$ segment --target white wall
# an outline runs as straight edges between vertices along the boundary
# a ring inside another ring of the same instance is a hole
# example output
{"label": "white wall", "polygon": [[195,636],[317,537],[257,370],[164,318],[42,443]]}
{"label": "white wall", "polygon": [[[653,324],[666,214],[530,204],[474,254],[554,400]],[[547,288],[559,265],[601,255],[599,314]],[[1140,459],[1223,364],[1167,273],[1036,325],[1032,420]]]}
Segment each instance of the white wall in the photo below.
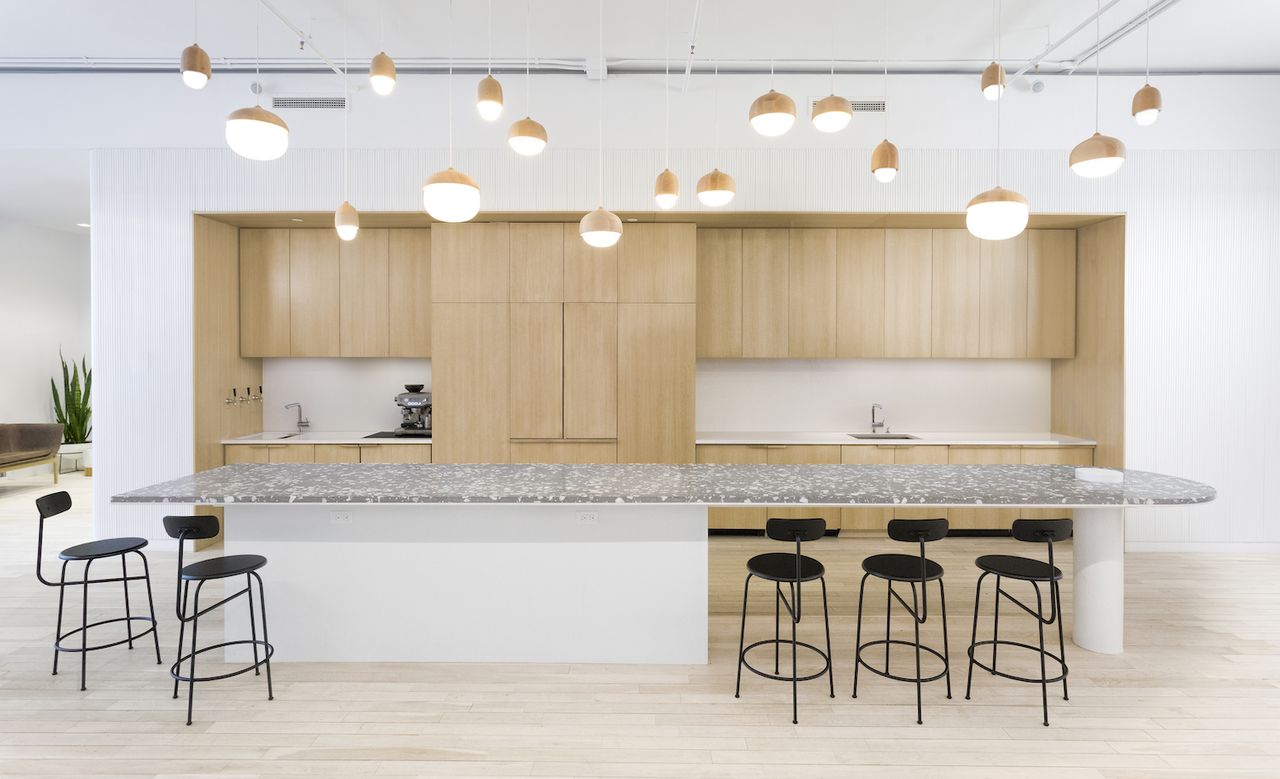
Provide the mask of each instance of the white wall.
{"label": "white wall", "polygon": [[283,431],[296,429],[297,410],[283,408],[286,403],[300,402],[313,431],[383,431],[399,428],[402,417],[393,397],[403,391],[403,384],[420,383],[431,391],[431,361],[423,359],[275,358],[263,360],[263,422],[265,430]]}

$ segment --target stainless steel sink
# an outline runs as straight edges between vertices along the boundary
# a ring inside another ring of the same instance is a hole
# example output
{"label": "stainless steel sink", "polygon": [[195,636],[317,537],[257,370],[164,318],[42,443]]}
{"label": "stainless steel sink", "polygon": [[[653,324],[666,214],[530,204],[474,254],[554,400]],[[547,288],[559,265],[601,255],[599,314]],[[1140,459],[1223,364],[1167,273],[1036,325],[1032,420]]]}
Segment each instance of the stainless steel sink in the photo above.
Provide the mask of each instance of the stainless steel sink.
{"label": "stainless steel sink", "polygon": [[883,433],[850,433],[849,436],[859,440],[919,440],[918,437],[907,434]]}

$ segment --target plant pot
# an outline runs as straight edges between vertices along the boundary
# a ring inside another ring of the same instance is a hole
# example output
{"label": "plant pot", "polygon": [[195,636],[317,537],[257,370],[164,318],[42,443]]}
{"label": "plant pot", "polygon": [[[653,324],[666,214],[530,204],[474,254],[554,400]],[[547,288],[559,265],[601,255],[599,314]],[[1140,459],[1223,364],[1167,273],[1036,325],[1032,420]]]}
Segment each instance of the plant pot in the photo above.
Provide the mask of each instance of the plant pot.
{"label": "plant pot", "polygon": [[65,443],[60,446],[59,450],[59,454],[63,456],[74,455],[78,457],[80,469],[89,470],[92,466],[92,442],[86,442],[82,443]]}

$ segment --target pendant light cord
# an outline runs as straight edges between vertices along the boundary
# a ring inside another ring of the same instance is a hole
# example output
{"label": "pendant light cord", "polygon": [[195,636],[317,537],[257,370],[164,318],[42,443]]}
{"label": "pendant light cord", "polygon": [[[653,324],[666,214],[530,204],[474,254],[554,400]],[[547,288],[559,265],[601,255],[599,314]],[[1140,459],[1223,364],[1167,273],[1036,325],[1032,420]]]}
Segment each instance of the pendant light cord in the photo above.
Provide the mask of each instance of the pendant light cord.
{"label": "pendant light cord", "polygon": [[1102,11],[1101,4],[1101,0],[1097,0],[1097,14],[1095,18],[1096,39],[1095,50],[1095,133],[1100,132],[1100,89],[1101,47],[1100,19]]}
{"label": "pendant light cord", "polygon": [[665,0],[664,7],[664,22],[663,26],[664,48],[664,94],[665,106],[664,149],[664,168],[669,170],[670,162],[670,66],[669,43],[670,38],[669,23],[670,0]]}
{"label": "pendant light cord", "polygon": [[343,84],[344,108],[343,123],[343,196],[344,203],[348,201],[349,139],[349,115],[350,111],[349,90],[349,63],[348,50],[349,0],[345,1],[343,7]]}
{"label": "pendant light cord", "polygon": [[1149,84],[1150,80],[1150,25],[1151,21],[1150,10],[1150,0],[1147,0],[1146,4],[1145,23],[1145,83]]}
{"label": "pendant light cord", "polygon": [[453,0],[448,0],[448,30],[447,34],[448,56],[448,166],[452,170],[454,161],[453,112]]}
{"label": "pendant light cord", "polygon": [[888,60],[889,12],[889,0],[885,0],[883,8],[883,35],[882,62],[884,77],[884,85],[883,89],[885,105],[882,114],[884,133],[884,139],[888,141],[888,103],[889,81]]}
{"label": "pendant light cord", "polygon": [[531,64],[531,6],[532,0],[526,0],[526,117],[531,116],[531,80],[530,76]]}
{"label": "pendant light cord", "polygon": [[997,187],[1000,186],[1001,174],[1001,141],[1002,119],[1002,105],[1004,100],[996,100],[997,115],[996,138],[995,161],[995,182]]}
{"label": "pendant light cord", "polygon": [[830,94],[835,95],[835,67],[837,47],[837,33],[838,25],[834,23],[835,18],[838,14],[838,8],[834,0],[829,5],[829,12],[832,18],[831,31],[830,81]]}
{"label": "pendant light cord", "polygon": [[598,0],[598,44],[599,48],[598,113],[598,205],[603,206],[604,171],[603,138],[604,94],[603,89],[605,77],[605,61],[603,45],[603,28],[604,5],[603,0]]}
{"label": "pendant light cord", "polygon": [[488,75],[492,76],[492,65],[493,59],[492,50],[492,0],[488,0],[487,9],[487,36],[488,62],[487,71]]}
{"label": "pendant light cord", "polygon": [[993,26],[993,31],[992,54],[993,61],[999,61],[999,55],[998,45],[999,37],[999,0],[992,0]]}
{"label": "pendant light cord", "polygon": [[255,93],[256,105],[260,107],[262,87],[260,80],[260,31],[261,9],[261,3],[260,1],[255,4]]}
{"label": "pendant light cord", "polygon": [[719,148],[719,133],[718,96],[718,78],[719,64],[717,59],[713,63],[713,154],[718,160]]}
{"label": "pendant light cord", "polygon": [[199,38],[198,30],[199,26],[198,0],[193,0],[193,42],[198,42]]}

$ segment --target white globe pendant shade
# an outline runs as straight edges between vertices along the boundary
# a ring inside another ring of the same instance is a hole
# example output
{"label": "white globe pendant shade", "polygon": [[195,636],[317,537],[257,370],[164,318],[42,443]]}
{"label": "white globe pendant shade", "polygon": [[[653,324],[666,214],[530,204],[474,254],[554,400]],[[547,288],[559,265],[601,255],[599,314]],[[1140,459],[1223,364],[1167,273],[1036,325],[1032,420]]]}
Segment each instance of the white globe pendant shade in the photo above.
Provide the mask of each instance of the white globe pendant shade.
{"label": "white globe pendant shade", "polygon": [[821,132],[828,133],[839,132],[849,125],[853,117],[851,104],[847,99],[833,94],[817,102],[814,106],[811,118],[814,127]]}
{"label": "white globe pendant shade", "polygon": [[718,207],[726,205],[733,200],[736,193],[736,183],[732,177],[716,168],[700,178],[697,185],[697,197],[702,204],[709,207]]}
{"label": "white globe pendant shade", "polygon": [[992,62],[987,66],[982,75],[981,82],[981,90],[984,97],[990,101],[999,100],[1005,90],[1007,78],[1005,69],[998,62]]}
{"label": "white globe pendant shade", "polygon": [[369,78],[373,91],[380,96],[390,95],[395,90],[397,76],[394,61],[384,52],[380,52],[371,59]]}
{"label": "white globe pendant shade", "polygon": [[287,151],[289,138],[288,126],[280,117],[257,105],[239,109],[231,113],[226,120],[225,137],[230,148],[239,155],[248,159],[260,161],[268,161],[278,159]]}
{"label": "white globe pendant shade", "polygon": [[1098,178],[1107,176],[1118,170],[1124,163],[1126,150],[1123,142],[1116,138],[1095,132],[1092,136],[1079,143],[1070,153],[1069,162],[1072,171],[1084,178]]}
{"label": "white globe pendant shade", "polygon": [[344,241],[350,241],[355,239],[359,231],[359,213],[348,201],[344,201],[335,211],[334,222],[336,231],[340,239]]}
{"label": "white globe pendant shade", "polygon": [[1134,96],[1132,103],[1132,114],[1137,124],[1141,126],[1150,126],[1157,121],[1162,110],[1162,97],[1160,91],[1155,87],[1146,83]]}
{"label": "white globe pendant shade", "polygon": [[796,107],[794,101],[788,96],[772,89],[752,102],[749,112],[749,123],[761,135],[768,137],[781,136],[790,130],[796,119]]}
{"label": "white globe pendant shade", "polygon": [[513,123],[508,131],[508,145],[517,153],[523,156],[535,156],[542,152],[547,144],[547,136],[545,128],[538,122],[528,116]]}
{"label": "white globe pendant shade", "polygon": [[424,207],[428,214],[438,221],[453,223],[466,222],[475,217],[479,210],[480,202],[480,192],[477,184],[471,177],[450,167],[427,178],[423,186],[423,197]]}
{"label": "white globe pendant shade", "polygon": [[613,246],[621,239],[623,226],[620,217],[600,206],[584,216],[580,222],[580,237],[589,245],[596,248],[608,248]]}
{"label": "white globe pendant shade", "polygon": [[490,75],[486,75],[479,83],[477,90],[477,110],[482,119],[486,121],[495,121],[500,117],[503,111],[503,91],[500,83]]}
{"label": "white globe pendant shade", "polygon": [[187,87],[198,90],[203,88],[211,77],[211,66],[208,54],[198,45],[193,43],[192,45],[183,50],[181,57],[181,74],[183,82]]}
{"label": "white globe pendant shade", "polygon": [[886,139],[874,148],[871,158],[871,171],[879,183],[891,183],[898,173],[899,163],[899,155],[897,147]]}
{"label": "white globe pendant shade", "polygon": [[997,186],[973,198],[966,207],[966,225],[970,233],[979,239],[988,240],[1005,240],[1015,237],[1025,230],[1029,217],[1029,204],[1025,197],[1016,192],[1002,188]]}
{"label": "white globe pendant shade", "polygon": [[655,202],[658,207],[664,210],[668,210],[675,206],[679,198],[679,182],[677,176],[668,169],[664,169],[658,176],[655,183]]}

